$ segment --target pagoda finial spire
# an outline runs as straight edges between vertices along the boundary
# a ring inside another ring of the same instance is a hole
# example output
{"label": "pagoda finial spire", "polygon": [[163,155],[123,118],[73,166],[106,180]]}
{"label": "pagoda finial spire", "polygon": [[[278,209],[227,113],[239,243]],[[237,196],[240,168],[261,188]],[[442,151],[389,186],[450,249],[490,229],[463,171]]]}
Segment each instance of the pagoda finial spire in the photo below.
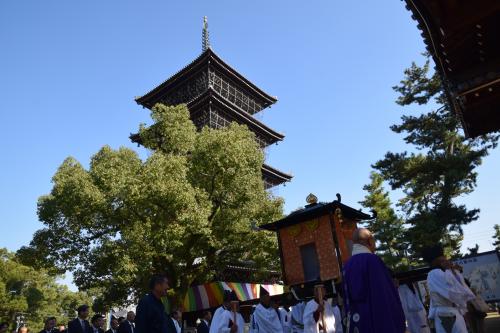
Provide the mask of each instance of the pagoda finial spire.
{"label": "pagoda finial spire", "polygon": [[210,49],[210,42],[209,38],[208,23],[207,16],[204,16],[203,21],[202,41],[202,52],[205,52],[209,47]]}

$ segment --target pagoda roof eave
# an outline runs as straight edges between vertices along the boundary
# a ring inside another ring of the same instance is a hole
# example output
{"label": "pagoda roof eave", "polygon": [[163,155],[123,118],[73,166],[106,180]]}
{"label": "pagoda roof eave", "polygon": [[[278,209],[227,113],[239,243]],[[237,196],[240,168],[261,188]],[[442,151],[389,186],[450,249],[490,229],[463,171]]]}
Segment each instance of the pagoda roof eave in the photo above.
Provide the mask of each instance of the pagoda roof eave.
{"label": "pagoda roof eave", "polygon": [[214,90],[210,87],[206,92],[199,96],[195,99],[191,101],[187,104],[188,108],[194,112],[198,106],[202,106],[206,99],[209,99],[227,110],[236,118],[241,121],[241,123],[245,124],[251,129],[253,129],[272,139],[273,143],[283,140],[285,136],[282,134],[272,129],[244,111],[240,109],[236,106],[228,102]]}
{"label": "pagoda roof eave", "polygon": [[267,174],[265,175],[270,175],[276,178],[277,178],[283,182],[287,182],[291,180],[293,177],[292,175],[279,170],[266,164],[263,164],[262,169],[263,173]]}
{"label": "pagoda roof eave", "polygon": [[260,97],[264,102],[264,107],[267,107],[277,102],[278,99],[266,93],[251,82],[226,63],[210,48],[208,49],[186,66],[175,74],[142,96],[135,98],[135,101],[140,105],[150,108],[155,104],[154,98],[173,87],[179,83],[186,76],[200,68],[206,65],[213,64],[217,65],[230,77],[239,82],[249,90]]}

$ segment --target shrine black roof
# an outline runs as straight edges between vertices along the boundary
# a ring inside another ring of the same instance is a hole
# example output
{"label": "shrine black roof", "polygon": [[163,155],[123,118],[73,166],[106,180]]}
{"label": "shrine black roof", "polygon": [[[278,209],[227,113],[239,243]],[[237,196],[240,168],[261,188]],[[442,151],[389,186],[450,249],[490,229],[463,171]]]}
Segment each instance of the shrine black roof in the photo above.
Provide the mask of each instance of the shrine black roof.
{"label": "shrine black roof", "polygon": [[343,216],[356,220],[365,220],[372,219],[373,217],[365,213],[343,204],[336,200],[329,203],[319,203],[308,205],[303,208],[293,212],[284,218],[275,222],[259,226],[261,228],[267,230],[274,231],[303,222],[322,216],[329,213],[334,213],[337,208],[341,209]]}
{"label": "shrine black roof", "polygon": [[187,78],[193,73],[205,67],[211,66],[215,66],[223,71],[227,75],[253,95],[258,96],[262,103],[263,109],[277,102],[276,98],[266,93],[251,82],[226,63],[219,57],[215,53],[211,48],[209,48],[189,64],[171,77],[144,95],[135,99],[137,103],[146,107],[150,108],[156,104],[162,96],[173,89]]}

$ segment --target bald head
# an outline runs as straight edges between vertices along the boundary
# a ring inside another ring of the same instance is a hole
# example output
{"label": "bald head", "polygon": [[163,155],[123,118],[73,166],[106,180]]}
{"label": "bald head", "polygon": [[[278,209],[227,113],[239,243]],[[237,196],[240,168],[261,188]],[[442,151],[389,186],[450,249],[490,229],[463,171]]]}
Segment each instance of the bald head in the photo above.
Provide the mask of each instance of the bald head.
{"label": "bald head", "polygon": [[368,229],[364,228],[356,228],[353,234],[353,243],[362,245],[366,247],[371,251],[374,252],[375,250],[375,240],[372,234]]}

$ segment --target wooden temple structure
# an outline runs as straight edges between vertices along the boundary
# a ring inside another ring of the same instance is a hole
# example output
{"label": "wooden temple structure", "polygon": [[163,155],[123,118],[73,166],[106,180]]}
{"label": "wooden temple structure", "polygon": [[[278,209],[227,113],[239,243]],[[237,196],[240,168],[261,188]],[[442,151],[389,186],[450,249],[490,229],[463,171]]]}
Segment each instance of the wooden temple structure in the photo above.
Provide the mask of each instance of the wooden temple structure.
{"label": "wooden temple structure", "polygon": [[374,217],[341,203],[341,197],[337,194],[337,200],[327,203],[320,203],[314,195],[310,194],[307,198],[307,205],[276,222],[260,226],[261,229],[277,232],[282,269],[283,282],[295,290],[301,290],[303,297],[312,296],[312,286],[319,282],[332,282],[332,286],[341,282],[342,268],[351,256],[352,252],[352,236],[358,222],[371,219]]}
{"label": "wooden temple structure", "polygon": [[[192,121],[199,130],[205,126],[217,129],[227,126],[232,122],[245,125],[255,134],[258,144],[263,149],[284,139],[284,135],[270,128],[253,116],[277,102],[276,98],[266,93],[226,63],[211,49],[208,34],[208,26],[205,16],[203,30],[203,36],[202,53],[188,65],[159,85],[141,97],[136,98],[136,102],[143,107],[150,109],[157,103],[168,105],[186,104],[190,112]],[[265,187],[269,188],[290,181],[292,176],[266,164],[262,165],[262,174]],[[131,135],[132,141],[139,143],[137,136]]]}
{"label": "wooden temple structure", "polygon": [[408,9],[412,12],[412,16],[417,22],[428,51],[432,55],[437,71],[440,75],[450,104],[460,119],[466,135],[470,137],[474,137],[500,130],[500,2],[495,0],[460,1],[453,0],[405,0]]}

